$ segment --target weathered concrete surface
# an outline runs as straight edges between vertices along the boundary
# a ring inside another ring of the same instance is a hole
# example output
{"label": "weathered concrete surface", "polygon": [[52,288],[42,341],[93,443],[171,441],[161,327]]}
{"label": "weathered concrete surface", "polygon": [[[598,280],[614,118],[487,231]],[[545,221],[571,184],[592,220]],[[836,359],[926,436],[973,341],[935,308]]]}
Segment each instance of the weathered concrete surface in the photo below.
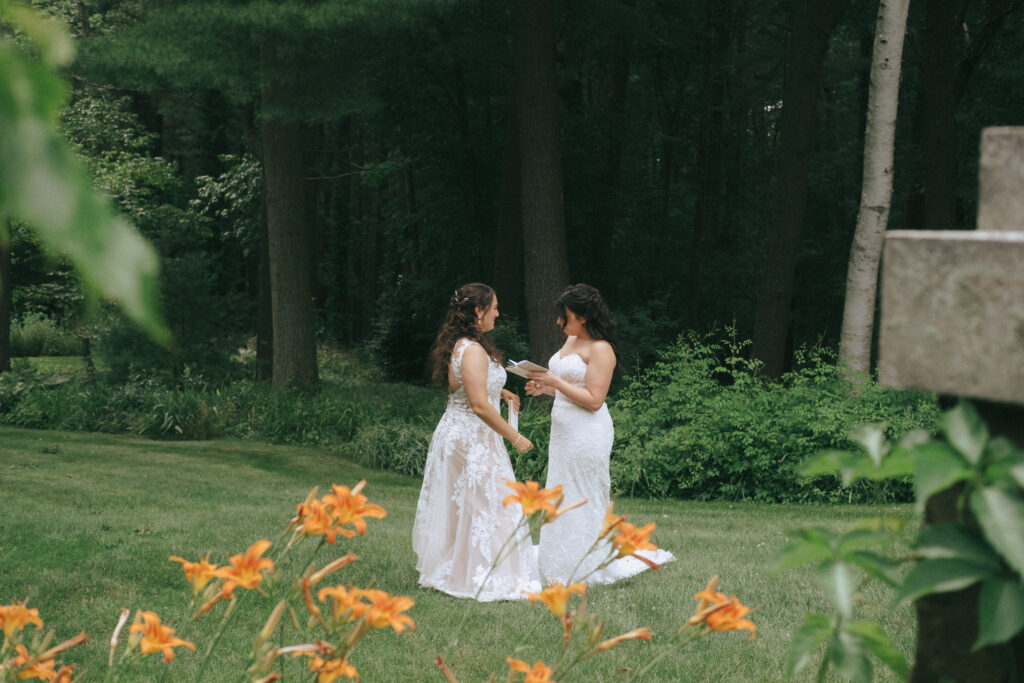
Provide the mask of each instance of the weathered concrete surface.
{"label": "weathered concrete surface", "polygon": [[960,231],[890,231],[887,235],[882,264],[881,320],[879,343],[879,379],[883,385],[1024,404],[1024,232]]}
{"label": "weathered concrete surface", "polygon": [[979,177],[979,206],[976,228],[980,231],[1024,231],[1024,127],[991,127],[983,130],[980,148]]}

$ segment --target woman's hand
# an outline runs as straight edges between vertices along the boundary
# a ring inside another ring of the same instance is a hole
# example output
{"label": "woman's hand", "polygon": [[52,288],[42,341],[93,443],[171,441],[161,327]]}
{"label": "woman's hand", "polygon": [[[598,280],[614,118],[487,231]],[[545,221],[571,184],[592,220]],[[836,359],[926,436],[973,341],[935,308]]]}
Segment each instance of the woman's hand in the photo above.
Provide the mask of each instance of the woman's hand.
{"label": "woman's hand", "polygon": [[533,449],[534,445],[529,439],[521,435],[513,441],[513,446],[519,453],[524,453]]}
{"label": "woman's hand", "polygon": [[531,396],[536,397],[544,394],[543,387],[539,383],[533,380],[531,380],[526,383],[525,388],[526,393]]}
{"label": "woman's hand", "polygon": [[520,398],[517,394],[506,389],[501,389],[501,398],[510,408],[514,412],[518,412],[520,407]]}

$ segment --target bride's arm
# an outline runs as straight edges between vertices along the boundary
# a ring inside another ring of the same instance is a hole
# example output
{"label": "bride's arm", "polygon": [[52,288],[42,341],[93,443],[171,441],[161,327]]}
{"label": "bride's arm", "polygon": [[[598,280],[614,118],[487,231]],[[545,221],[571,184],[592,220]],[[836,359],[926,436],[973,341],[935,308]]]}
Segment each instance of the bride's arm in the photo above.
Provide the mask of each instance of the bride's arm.
{"label": "bride's arm", "polygon": [[532,442],[514,429],[502,418],[500,413],[488,402],[487,388],[488,356],[479,344],[470,344],[462,354],[462,378],[465,391],[471,410],[489,427],[511,443],[520,452],[526,452],[533,447]]}
{"label": "bride's arm", "polygon": [[592,344],[585,379],[585,387],[574,386],[550,371],[543,373],[530,373],[531,379],[546,389],[557,390],[574,403],[591,411],[598,411],[604,403],[607,396],[616,362],[615,354],[611,346],[606,341],[596,341]]}

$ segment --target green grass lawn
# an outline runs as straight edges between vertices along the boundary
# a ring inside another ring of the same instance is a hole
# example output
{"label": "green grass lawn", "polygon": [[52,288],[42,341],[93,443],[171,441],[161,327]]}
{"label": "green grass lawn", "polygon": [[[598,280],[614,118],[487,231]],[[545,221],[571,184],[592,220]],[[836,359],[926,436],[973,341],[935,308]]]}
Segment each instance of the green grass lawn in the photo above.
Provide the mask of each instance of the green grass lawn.
{"label": "green grass lawn", "polygon": [[[350,657],[364,681],[444,681],[433,662],[441,654],[461,682],[484,681],[493,672],[505,681],[507,655],[529,662],[557,660],[562,627],[544,607],[521,603],[477,604],[418,587],[410,538],[419,480],[351,465],[329,449],[232,442],[157,442],[128,437],[0,428],[0,605],[27,599],[60,641],[85,629],[92,640],[65,655],[87,682],[104,679],[110,635],[121,608],[154,610],[185,639],[206,644],[219,618],[219,609],[195,622],[189,622],[188,591],[180,564],[167,561],[172,554],[196,561],[208,552],[219,565],[260,538],[277,539],[313,485],[324,491],[333,483],[352,485],[365,478],[368,499],[388,510],[385,520],[370,519],[367,535],[326,547],[317,557],[318,565],[352,550],[362,558],[321,584],[369,585],[414,599],[415,631],[396,635],[391,630],[369,633]],[[722,578],[718,589],[752,606],[758,637],[749,643],[744,632],[713,634],[660,664],[646,681],[781,681],[786,650],[807,611],[831,613],[808,568],[773,577],[767,566],[796,526],[815,525],[838,529],[854,519],[885,514],[906,519],[908,539],[916,523],[910,507],[811,507],[621,499],[615,509],[637,523],[657,522],[653,540],[680,559],[617,585],[593,588],[587,595],[588,609],[606,619],[605,638],[643,625],[653,628],[654,642],[629,642],[582,663],[566,681],[616,680],[616,671],[641,668],[651,651],[681,625],[694,608],[693,596],[714,573]],[[273,604],[250,592],[212,658],[203,680],[236,681],[243,661]],[[909,659],[915,636],[912,610],[889,610],[890,591],[868,582],[857,607],[862,617],[879,621]],[[201,655],[179,648],[174,662],[166,665],[150,656],[121,680],[187,680],[196,672]],[[303,660],[280,660],[275,669],[291,680],[310,680]],[[284,630],[283,645],[303,642],[290,626]],[[800,678],[812,681],[815,661]]]}

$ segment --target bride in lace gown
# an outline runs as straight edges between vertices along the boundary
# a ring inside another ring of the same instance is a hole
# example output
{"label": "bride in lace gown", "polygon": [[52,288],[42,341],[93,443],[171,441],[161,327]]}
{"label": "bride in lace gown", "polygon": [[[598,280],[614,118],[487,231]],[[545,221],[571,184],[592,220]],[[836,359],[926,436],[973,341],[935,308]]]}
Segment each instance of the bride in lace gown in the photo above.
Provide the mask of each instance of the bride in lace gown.
{"label": "bride in lace gown", "polygon": [[[556,301],[560,312],[558,322],[567,336],[564,346],[550,358],[548,372],[531,374],[525,390],[532,396],[553,395],[546,489],[562,484],[565,501],[572,502],[585,498],[589,501],[580,508],[566,513],[540,529],[539,568],[544,584],[585,580],[589,584],[607,584],[636,574],[650,567],[634,557],[620,558],[598,572],[593,571],[608,554],[608,543],[587,555],[598,535],[610,498],[609,459],[614,437],[613,425],[605,401],[618,357],[614,342],[614,324],[597,288],[578,283],[568,288]],[[676,559],[670,552],[659,550],[638,553],[658,565]]]}
{"label": "bride in lace gown", "polygon": [[481,601],[524,599],[526,591],[539,592],[536,555],[525,528],[520,530],[521,543],[489,574],[490,569],[521,518],[519,505],[502,506],[503,499],[512,493],[503,480],[516,480],[502,438],[522,453],[533,448],[533,444],[502,419],[499,409],[503,399],[518,411],[518,396],[502,388],[507,376],[492,341],[483,334],[491,330],[498,315],[497,296],[488,286],[473,282],[457,289],[433,350],[434,379],[447,385],[449,392],[448,406],[435,430],[428,452],[415,518],[412,538],[420,584],[459,597],[475,598]]}

